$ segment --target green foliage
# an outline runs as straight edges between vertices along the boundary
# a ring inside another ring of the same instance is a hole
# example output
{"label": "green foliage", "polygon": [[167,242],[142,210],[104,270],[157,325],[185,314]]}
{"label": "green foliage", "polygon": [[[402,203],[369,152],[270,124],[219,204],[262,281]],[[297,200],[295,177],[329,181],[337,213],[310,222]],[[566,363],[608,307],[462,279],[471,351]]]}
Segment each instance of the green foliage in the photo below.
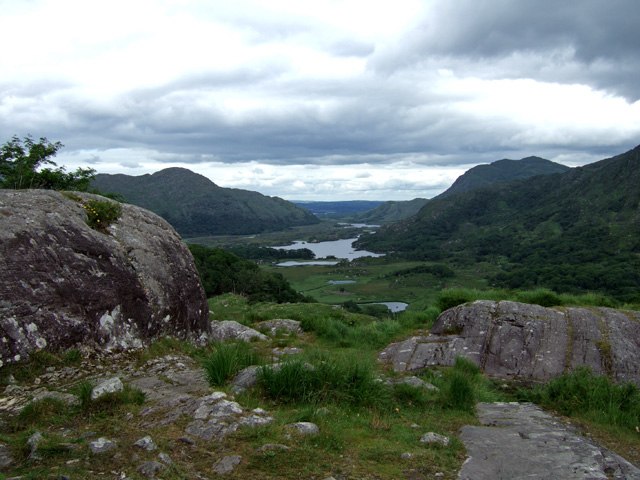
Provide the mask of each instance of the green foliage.
{"label": "green foliage", "polygon": [[305,297],[293,290],[281,274],[263,271],[253,262],[243,259],[220,248],[211,248],[200,245],[190,244],[189,248],[194,258],[195,264],[199,272],[204,289],[208,297],[229,292],[245,295],[253,302],[262,301],[281,302],[296,302],[307,301]]}
{"label": "green foliage", "polygon": [[[483,263],[493,265],[484,275],[491,285],[511,289],[530,289],[545,288],[552,291],[570,293],[599,292],[623,302],[636,303],[640,302],[640,224],[637,220],[637,207],[640,201],[640,146],[621,155],[556,175],[543,175],[528,179],[493,185],[430,200],[411,221],[381,229],[376,235],[362,236],[357,246],[376,251],[391,251],[415,260],[440,260],[467,265]],[[553,299],[547,298],[540,301],[547,303]]]}
{"label": "green foliage", "polygon": [[114,201],[90,199],[81,203],[87,214],[87,224],[93,229],[105,232],[110,225],[118,220],[122,212],[122,208],[120,204]]}
{"label": "green foliage", "polygon": [[443,403],[445,407],[466,412],[472,413],[476,402],[474,390],[470,378],[463,373],[454,370],[449,374],[446,388],[443,392]]}
{"label": "green foliage", "polygon": [[222,386],[234,376],[238,372],[244,368],[253,365],[258,365],[262,363],[260,358],[250,347],[246,342],[238,342],[236,343],[217,343],[214,347],[214,351],[206,357],[202,362],[208,382],[212,386]]}
{"label": "green foliage", "polygon": [[469,290],[463,289],[448,289],[440,292],[437,299],[437,307],[441,310],[439,311],[444,311],[450,308],[469,302],[473,300],[473,294]]}
{"label": "green foliage", "polygon": [[64,190],[73,190],[86,191],[95,175],[95,170],[79,168],[73,172],[66,172],[64,167],[59,167],[54,169],[42,166],[47,165],[56,166],[55,162],[51,160],[63,145],[59,142],[52,143],[43,137],[36,142],[28,135],[21,140],[16,135],[0,147],[0,188],[20,189],[33,188]]}
{"label": "green foliage", "polygon": [[381,407],[388,404],[390,397],[390,389],[376,379],[372,365],[352,355],[345,356],[319,357],[306,362],[299,359],[290,360],[285,362],[277,368],[266,366],[261,369],[259,380],[259,384],[267,397],[287,403],[342,403],[357,406]]}
{"label": "green foliage", "polygon": [[619,385],[615,384],[605,376],[596,376],[588,368],[580,368],[571,373],[563,375],[550,381],[548,384],[528,390],[520,390],[518,394],[520,399],[531,401],[569,416],[580,416],[604,425],[613,425],[634,431],[640,426],[640,391],[635,385],[628,383]]}
{"label": "green foliage", "polygon": [[455,276],[455,272],[451,268],[446,265],[435,263],[437,264],[424,265],[420,265],[413,267],[399,270],[393,273],[394,276],[402,276],[407,275],[422,274],[424,273],[433,275],[434,277],[442,279],[447,278],[451,278]]}
{"label": "green foliage", "polygon": [[70,409],[65,403],[57,399],[51,398],[46,398],[39,400],[30,402],[23,408],[17,416],[12,418],[12,429],[16,431],[23,430],[32,426],[37,425],[45,421],[55,423],[57,419],[67,414]]}

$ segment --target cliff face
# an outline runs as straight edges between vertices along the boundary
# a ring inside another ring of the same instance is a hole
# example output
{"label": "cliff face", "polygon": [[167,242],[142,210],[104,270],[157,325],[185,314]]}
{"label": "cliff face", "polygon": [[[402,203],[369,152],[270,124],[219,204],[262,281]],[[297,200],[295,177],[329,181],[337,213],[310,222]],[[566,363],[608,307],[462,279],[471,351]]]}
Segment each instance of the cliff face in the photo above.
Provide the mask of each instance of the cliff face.
{"label": "cliff face", "polygon": [[383,361],[390,362],[396,371],[411,371],[434,365],[453,365],[457,356],[466,357],[481,367],[486,374],[497,377],[545,381],[582,366],[588,367],[596,374],[607,375],[620,382],[630,381],[640,386],[640,366],[637,361],[640,351],[640,312],[622,311],[606,308],[550,308],[513,302],[476,301],[447,310],[441,314],[428,336],[415,337],[390,345],[378,357]]}
{"label": "cliff face", "polygon": [[204,293],[190,253],[173,228],[158,216],[138,207],[123,204],[119,219],[102,232],[87,226],[87,211],[82,204],[90,199],[108,201],[102,197],[86,194],[74,194],[73,198],[54,191],[34,190],[24,191],[0,190],[0,359],[3,363],[17,361],[42,348],[60,349],[80,344],[91,344],[108,349],[138,347],[159,336],[196,337],[209,331],[208,310]]}

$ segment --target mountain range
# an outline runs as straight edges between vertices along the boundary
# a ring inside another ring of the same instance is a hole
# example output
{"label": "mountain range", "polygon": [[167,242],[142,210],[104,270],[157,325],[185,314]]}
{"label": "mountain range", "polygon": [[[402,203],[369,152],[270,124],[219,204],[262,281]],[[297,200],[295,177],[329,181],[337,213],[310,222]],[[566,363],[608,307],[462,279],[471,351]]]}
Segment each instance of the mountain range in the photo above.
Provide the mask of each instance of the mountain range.
{"label": "mountain range", "polygon": [[269,197],[253,191],[220,187],[207,178],[184,168],[168,168],[155,173],[138,176],[98,174],[91,185],[100,191],[119,194],[128,202],[148,209],[164,218],[184,237],[193,237],[232,234],[253,234],[281,230],[294,226],[313,224],[320,222],[312,213],[278,197]]}
{"label": "mountain range", "polygon": [[[456,179],[452,186],[435,198],[443,198],[459,193],[519,179],[531,178],[535,176],[566,172],[571,168],[542,158],[532,156],[517,160],[503,159],[492,163],[475,166]],[[417,198],[409,201],[392,201],[386,202],[374,209],[350,217],[350,221],[365,223],[384,224],[396,222],[415,215],[429,200],[421,198]]]}
{"label": "mountain range", "polygon": [[622,299],[640,298],[640,146],[623,154],[561,173],[538,176],[442,195],[428,202],[415,216],[387,226],[376,233],[359,239],[358,247],[375,251],[392,251],[409,258],[432,259],[448,259],[458,262],[489,262],[501,271],[491,279],[495,285],[514,288],[545,287],[579,291],[590,290],[606,292]]}

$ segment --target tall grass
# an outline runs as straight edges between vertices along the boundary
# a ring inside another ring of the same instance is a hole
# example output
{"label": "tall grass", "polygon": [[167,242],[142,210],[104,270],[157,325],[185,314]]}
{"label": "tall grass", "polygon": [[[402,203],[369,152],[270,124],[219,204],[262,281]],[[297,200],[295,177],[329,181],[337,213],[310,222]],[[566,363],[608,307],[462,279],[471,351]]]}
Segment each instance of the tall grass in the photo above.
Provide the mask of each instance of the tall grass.
{"label": "tall grass", "polygon": [[366,362],[352,355],[331,357],[321,356],[306,362],[300,359],[293,359],[282,364],[279,368],[269,367],[263,367],[259,376],[259,384],[267,397],[287,403],[310,403],[315,404],[329,402],[359,406],[375,406],[380,407],[388,402],[390,398],[390,389],[376,378],[373,367],[370,362]]}
{"label": "tall grass", "polygon": [[211,386],[222,386],[243,368],[253,365],[257,365],[261,363],[260,357],[251,348],[246,342],[238,342],[236,343],[219,343],[214,346],[214,351],[204,358],[202,362],[207,380]]}
{"label": "tall grass", "polygon": [[616,385],[608,377],[594,375],[588,368],[580,368],[571,373],[563,375],[551,381],[547,384],[530,390],[521,390],[517,393],[520,399],[531,401],[568,416],[580,416],[604,425],[613,425],[626,429],[635,431],[640,425],[640,389],[631,383]]}
{"label": "tall grass", "polygon": [[443,289],[438,295],[436,302],[437,307],[442,311],[464,303],[480,300],[491,300],[498,301],[507,300],[540,305],[545,307],[560,306],[592,306],[619,307],[619,302],[605,295],[597,293],[571,294],[561,294],[545,288],[540,288],[533,290],[521,291],[495,290],[481,290],[462,288]]}

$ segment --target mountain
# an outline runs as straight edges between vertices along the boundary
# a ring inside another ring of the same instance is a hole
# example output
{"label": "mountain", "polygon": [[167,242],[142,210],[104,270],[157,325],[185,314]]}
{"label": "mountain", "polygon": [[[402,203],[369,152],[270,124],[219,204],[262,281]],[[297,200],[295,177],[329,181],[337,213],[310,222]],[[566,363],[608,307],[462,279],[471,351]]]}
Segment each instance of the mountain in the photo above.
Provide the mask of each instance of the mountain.
{"label": "mountain", "polygon": [[184,237],[191,237],[228,234],[251,234],[279,230],[294,226],[318,223],[318,219],[311,213],[278,197],[269,197],[253,191],[220,187],[205,177],[183,168],[168,168],[155,173],[138,176],[98,174],[91,185],[101,191],[120,194],[128,202],[151,210],[164,218]]}
{"label": "mountain", "polygon": [[295,204],[307,210],[320,217],[326,217],[339,219],[348,216],[373,209],[383,203],[382,201],[372,201],[357,200],[353,201],[296,201]]}
{"label": "mountain", "polygon": [[524,179],[540,175],[544,175],[567,172],[571,168],[539,157],[532,156],[517,160],[504,159],[496,161],[490,164],[479,165],[472,168],[456,179],[452,186],[436,198],[443,198],[463,192],[485,187],[499,183],[507,182],[519,179]]}
{"label": "mountain", "polygon": [[640,146],[626,153],[562,173],[534,177],[439,197],[428,202],[416,216],[386,227],[372,235],[362,237],[358,244],[360,248],[377,251],[393,251],[406,257],[426,259],[449,259],[458,262],[490,262],[501,272],[490,279],[495,285],[513,288],[546,287],[562,291],[601,291],[626,300],[640,298]]}
{"label": "mountain", "polygon": [[[518,179],[523,179],[535,176],[566,172],[570,168],[548,160],[533,156],[517,160],[503,159],[490,164],[480,165],[472,168],[459,177],[449,189],[434,198],[443,198],[463,192],[485,187]],[[387,224],[403,220],[416,214],[429,200],[420,198],[407,201],[392,201],[386,202],[372,210],[350,217],[351,221],[364,223]]]}
{"label": "mountain", "polygon": [[350,217],[349,220],[354,222],[372,224],[386,224],[396,222],[404,219],[416,214],[429,200],[422,198],[417,198],[409,201],[388,201],[383,203],[375,208]]}

